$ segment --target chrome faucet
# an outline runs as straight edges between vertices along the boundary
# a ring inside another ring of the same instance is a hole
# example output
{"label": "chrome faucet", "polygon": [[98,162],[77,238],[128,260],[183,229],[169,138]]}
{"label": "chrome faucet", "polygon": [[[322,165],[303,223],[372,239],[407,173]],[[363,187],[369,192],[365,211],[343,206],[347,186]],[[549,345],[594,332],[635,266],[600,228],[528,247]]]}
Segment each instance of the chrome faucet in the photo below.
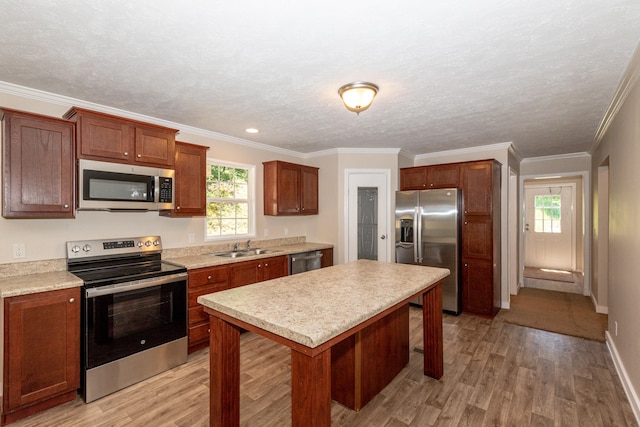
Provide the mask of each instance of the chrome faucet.
{"label": "chrome faucet", "polygon": [[249,251],[250,249],[250,244],[251,240],[248,240],[246,243],[246,250]]}
{"label": "chrome faucet", "polygon": [[233,247],[233,252],[237,252],[238,250],[238,243],[236,242]]}

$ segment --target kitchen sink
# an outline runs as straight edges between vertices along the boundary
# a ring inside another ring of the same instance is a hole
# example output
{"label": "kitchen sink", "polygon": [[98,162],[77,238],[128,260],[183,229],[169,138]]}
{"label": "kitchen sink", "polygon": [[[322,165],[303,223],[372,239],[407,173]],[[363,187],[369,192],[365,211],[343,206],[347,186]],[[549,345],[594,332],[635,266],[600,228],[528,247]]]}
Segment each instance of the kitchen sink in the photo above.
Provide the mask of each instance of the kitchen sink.
{"label": "kitchen sink", "polygon": [[244,250],[216,253],[210,254],[208,255],[215,256],[234,258],[246,256],[258,255],[274,253],[281,252],[280,250],[270,249],[252,249],[248,250]]}

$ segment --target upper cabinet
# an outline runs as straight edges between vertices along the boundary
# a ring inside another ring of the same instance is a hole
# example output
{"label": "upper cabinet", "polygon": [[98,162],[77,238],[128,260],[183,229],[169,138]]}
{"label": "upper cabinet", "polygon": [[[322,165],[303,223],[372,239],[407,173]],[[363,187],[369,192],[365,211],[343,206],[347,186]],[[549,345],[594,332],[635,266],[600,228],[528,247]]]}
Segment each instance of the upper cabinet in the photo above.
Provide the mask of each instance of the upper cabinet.
{"label": "upper cabinet", "polygon": [[418,190],[442,188],[456,188],[460,186],[460,171],[459,164],[444,164],[440,165],[412,167],[400,169],[400,190]]}
{"label": "upper cabinet", "polygon": [[280,161],[263,162],[264,168],[264,215],[307,215],[318,214],[318,168]]}
{"label": "upper cabinet", "polygon": [[175,191],[175,198],[174,209],[169,211],[161,211],[161,215],[174,217],[185,216],[206,216],[206,155],[209,147],[197,145],[176,141],[175,168],[175,179],[174,183]]}
{"label": "upper cabinet", "polygon": [[69,121],[2,108],[1,112],[3,127],[3,217],[8,218],[74,218],[74,124]]}
{"label": "upper cabinet", "polygon": [[77,158],[89,159],[173,169],[175,154],[175,136],[177,130],[74,107],[63,116],[67,119],[76,121],[77,131]]}

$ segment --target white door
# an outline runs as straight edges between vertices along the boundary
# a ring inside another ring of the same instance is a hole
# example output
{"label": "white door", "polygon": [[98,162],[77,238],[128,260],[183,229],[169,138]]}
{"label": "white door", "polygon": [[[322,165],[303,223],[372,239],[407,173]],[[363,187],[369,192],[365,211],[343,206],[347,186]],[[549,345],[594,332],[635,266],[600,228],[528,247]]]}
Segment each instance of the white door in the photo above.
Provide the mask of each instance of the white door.
{"label": "white door", "polygon": [[347,262],[362,259],[369,259],[388,262],[389,258],[389,193],[390,172],[386,170],[346,170],[347,191],[346,240],[345,244],[347,257]]}
{"label": "white door", "polygon": [[569,270],[575,270],[575,212],[574,205],[575,186],[565,184],[561,186],[525,187],[525,245],[524,256],[525,266]]}

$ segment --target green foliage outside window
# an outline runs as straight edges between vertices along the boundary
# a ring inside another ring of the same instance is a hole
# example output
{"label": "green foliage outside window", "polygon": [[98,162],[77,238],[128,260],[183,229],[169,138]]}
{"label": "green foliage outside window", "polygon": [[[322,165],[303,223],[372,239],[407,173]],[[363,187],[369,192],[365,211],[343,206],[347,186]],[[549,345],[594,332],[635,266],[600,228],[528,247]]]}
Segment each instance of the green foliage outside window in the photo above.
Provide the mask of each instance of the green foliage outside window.
{"label": "green foliage outside window", "polygon": [[535,196],[534,205],[535,209],[534,218],[534,232],[561,233],[561,195],[541,195],[539,196]]}
{"label": "green foliage outside window", "polygon": [[245,235],[249,233],[249,169],[218,164],[209,164],[210,174],[207,178],[207,237]]}

